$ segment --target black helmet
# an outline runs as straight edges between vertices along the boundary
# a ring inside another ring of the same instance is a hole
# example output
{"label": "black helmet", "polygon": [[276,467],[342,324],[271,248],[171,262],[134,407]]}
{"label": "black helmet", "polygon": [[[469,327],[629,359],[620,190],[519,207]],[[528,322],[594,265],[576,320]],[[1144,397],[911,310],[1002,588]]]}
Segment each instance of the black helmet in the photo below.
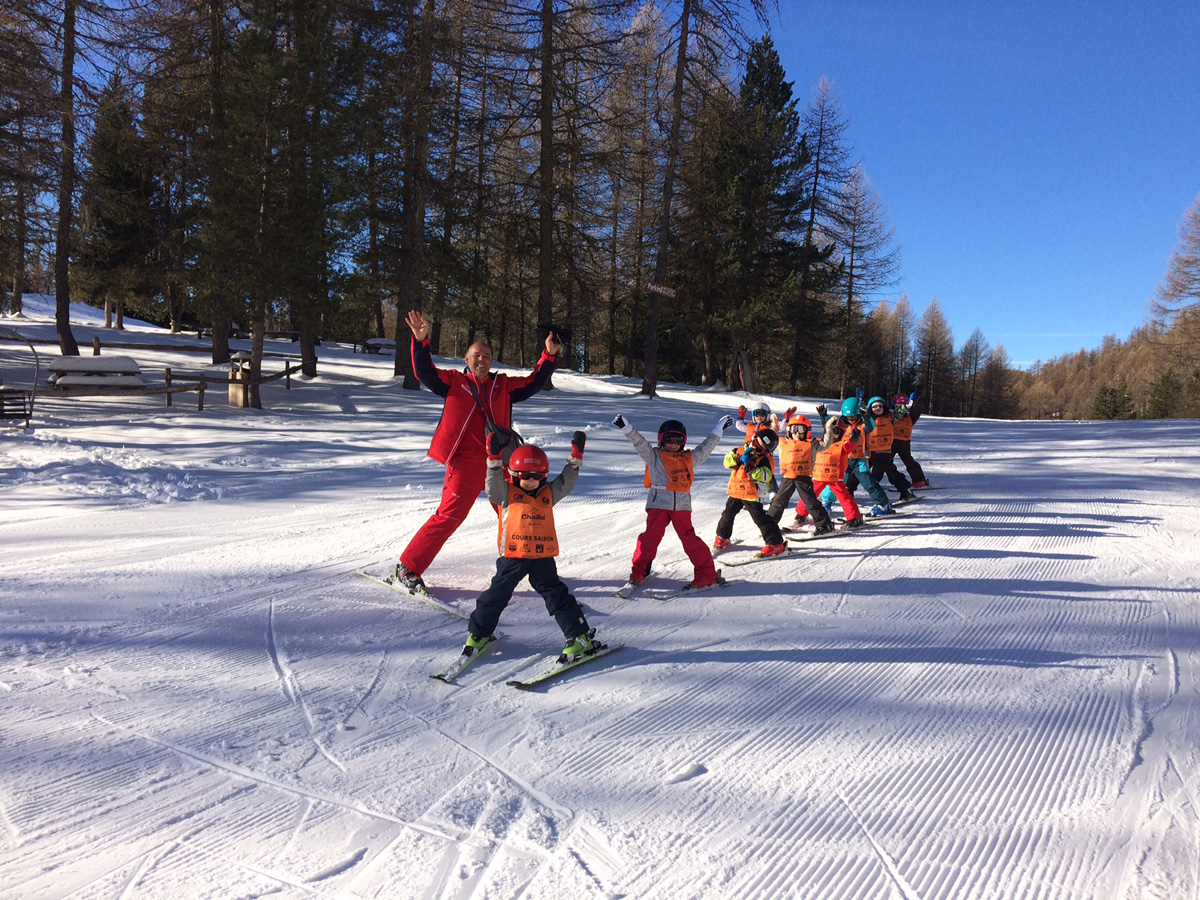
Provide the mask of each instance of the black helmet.
{"label": "black helmet", "polygon": [[686,443],[687,435],[686,427],[679,420],[671,419],[661,423],[658,433],[658,441],[660,448],[667,440],[675,440],[681,443]]}
{"label": "black helmet", "polygon": [[778,444],[778,436],[772,429],[766,428],[755,430],[752,441],[756,447],[764,452],[769,453],[773,452]]}

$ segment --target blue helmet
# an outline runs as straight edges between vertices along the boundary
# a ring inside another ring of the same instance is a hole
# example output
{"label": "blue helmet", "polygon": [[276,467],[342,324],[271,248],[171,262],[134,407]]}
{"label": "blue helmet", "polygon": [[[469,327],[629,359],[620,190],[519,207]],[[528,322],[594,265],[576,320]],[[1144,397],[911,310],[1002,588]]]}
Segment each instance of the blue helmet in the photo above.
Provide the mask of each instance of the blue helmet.
{"label": "blue helmet", "polygon": [[857,397],[849,397],[843,401],[841,409],[841,415],[845,417],[856,417],[861,416],[861,411],[862,401]]}
{"label": "blue helmet", "polygon": [[879,396],[875,396],[870,398],[866,405],[867,409],[869,410],[877,403],[883,406],[885,412],[887,408],[887,404],[883,397]]}

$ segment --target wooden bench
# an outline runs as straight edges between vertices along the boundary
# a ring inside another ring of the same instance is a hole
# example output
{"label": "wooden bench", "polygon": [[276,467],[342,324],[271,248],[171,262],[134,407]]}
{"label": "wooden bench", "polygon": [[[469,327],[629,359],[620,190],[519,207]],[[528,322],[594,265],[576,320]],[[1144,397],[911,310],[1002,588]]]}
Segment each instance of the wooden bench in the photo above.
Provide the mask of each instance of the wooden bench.
{"label": "wooden bench", "polygon": [[50,372],[49,381],[57,390],[141,390],[146,387],[138,363],[130,357],[120,356],[68,356],[53,359],[48,366]]}

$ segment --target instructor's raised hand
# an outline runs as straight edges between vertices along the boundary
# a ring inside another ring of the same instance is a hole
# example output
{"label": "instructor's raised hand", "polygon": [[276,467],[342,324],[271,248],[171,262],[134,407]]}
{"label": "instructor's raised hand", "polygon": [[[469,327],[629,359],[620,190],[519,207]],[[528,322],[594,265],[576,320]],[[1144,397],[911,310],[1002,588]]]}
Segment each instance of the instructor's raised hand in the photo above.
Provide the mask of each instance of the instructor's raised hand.
{"label": "instructor's raised hand", "polygon": [[422,342],[427,339],[430,333],[430,324],[417,310],[411,310],[406,317],[406,321],[416,339]]}

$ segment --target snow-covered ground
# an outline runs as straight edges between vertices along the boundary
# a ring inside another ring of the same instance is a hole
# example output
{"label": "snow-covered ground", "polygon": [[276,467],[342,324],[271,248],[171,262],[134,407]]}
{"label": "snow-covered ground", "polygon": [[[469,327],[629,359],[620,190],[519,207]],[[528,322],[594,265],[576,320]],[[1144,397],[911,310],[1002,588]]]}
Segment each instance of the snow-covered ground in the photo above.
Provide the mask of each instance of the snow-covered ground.
{"label": "snow-covered ground", "polygon": [[[1200,882],[1200,422],[1057,423],[922,419],[913,445],[936,486],[908,516],[771,561],[729,570],[728,589],[667,601],[615,598],[644,519],[641,462],[609,421],[619,411],[650,434],[664,417],[682,418],[697,440],[743,397],[668,386],[651,402],[629,380],[557,374],[557,388],[518,407],[518,426],[560,466],[575,428],[590,432],[580,487],[555,512],[564,551],[559,568],[602,636],[626,648],[531,693],[504,685],[562,643],[538,596],[523,585],[502,621],[498,649],[450,687],[427,677],[462,644],[464,622],[358,576],[359,568],[382,574],[437,503],[443,470],[422,455],[441,406],[433,394],[404,392],[391,377],[392,360],[325,344],[316,381],[264,386],[265,411],[229,409],[215,390],[200,413],[186,394],[169,410],[161,399],[40,399],[34,429],[0,429],[0,895],[6,898],[359,897],[471,900],[510,898],[710,898],[1195,900]],[[426,575],[433,589],[467,611],[494,571],[496,520],[483,500]],[[726,481],[716,456],[700,469],[695,495],[697,531],[711,540]],[[662,587],[691,577],[677,539],[667,534],[651,582]],[[199,371],[208,357],[167,350],[125,352],[149,366]],[[30,336],[53,336],[46,308],[30,302],[27,319],[3,321]],[[0,375],[17,384],[29,350],[0,342]],[[180,342],[136,325],[122,339]],[[760,540],[745,515],[734,533],[750,548]],[[94,310],[75,329],[82,346],[96,333]]]}

